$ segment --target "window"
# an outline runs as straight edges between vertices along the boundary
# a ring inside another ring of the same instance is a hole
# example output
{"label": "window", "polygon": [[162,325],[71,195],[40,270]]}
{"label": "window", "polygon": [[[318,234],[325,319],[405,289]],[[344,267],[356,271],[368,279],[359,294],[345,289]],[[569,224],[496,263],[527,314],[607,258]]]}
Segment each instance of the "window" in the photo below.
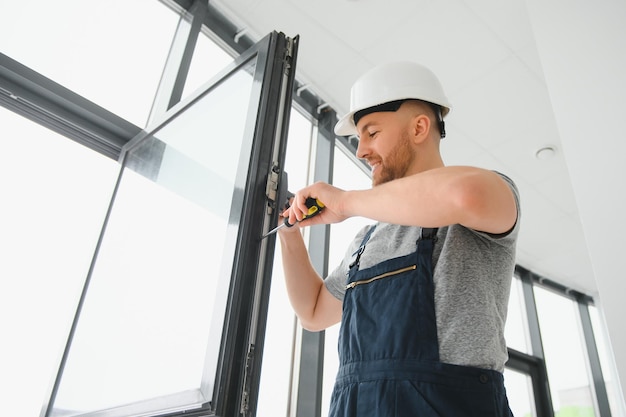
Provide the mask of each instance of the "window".
{"label": "window", "polygon": [[[250,154],[243,146],[247,142],[244,131],[253,81],[249,67],[245,66],[164,126],[129,149],[95,266],[89,280],[89,287],[55,403],[53,415],[76,415],[177,394],[183,404],[208,402],[196,391],[201,381],[212,389],[217,365],[217,348],[210,349],[220,337],[235,246],[229,243],[228,223],[240,221],[231,205],[237,198],[234,189],[238,172],[248,168],[239,166],[241,153]],[[145,409],[130,409],[129,413],[152,411],[147,404]],[[216,149],[220,149],[220,158],[214,158]],[[171,400],[178,406],[180,400]]]}
{"label": "window", "polygon": [[522,284],[519,278],[514,277],[511,286],[507,319],[505,327],[505,338],[508,347],[524,353],[530,353],[527,317],[522,289]]}
{"label": "window", "polygon": [[65,344],[84,279],[87,274],[119,170],[117,162],[0,107],[0,147],[0,180],[3,205],[0,218],[0,251],[3,255],[0,264],[0,277],[3,289],[0,293],[0,324],[5,342],[0,345],[0,367],[3,371],[0,380],[0,390],[3,394],[0,403],[3,414],[30,417],[38,416]]}
{"label": "window", "polygon": [[[157,415],[172,411],[198,409],[215,411],[219,415],[232,415],[234,410],[255,410],[257,385],[253,381],[260,364],[252,365],[253,355],[261,355],[265,315],[263,311],[272,255],[271,240],[260,240],[262,227],[269,228],[265,178],[271,177],[273,160],[281,160],[286,137],[285,106],[289,106],[293,74],[283,57],[296,53],[297,48],[287,49],[291,42],[283,35],[273,32],[237,59],[219,79],[197,91],[187,101],[168,113],[158,126],[141,133],[126,145],[121,159],[122,168],[100,242],[79,303],[77,314],[45,416],[102,415],[110,416]],[[239,377],[247,381],[242,396]]]}
{"label": "window", "polygon": [[532,386],[532,381],[529,375],[507,368],[504,373],[505,385],[510,408],[514,416],[529,417],[537,417],[537,413],[535,411],[535,405]]}
{"label": "window", "polygon": [[592,393],[588,369],[588,362],[586,358],[575,301],[550,291],[540,286],[534,286],[538,314],[553,405],[556,415],[579,415],[594,416],[594,400]]}
{"label": "window", "polygon": [[207,36],[201,32],[198,37],[196,45],[187,77],[183,94],[183,98],[200,87],[205,83],[216,75],[234,59],[218,46]]}
{"label": "window", "polygon": [[[527,315],[522,283],[518,277],[514,276],[511,284],[511,288],[507,318],[505,329],[505,337],[508,349],[513,349],[524,354],[531,354],[530,348]],[[534,395],[533,381],[531,375],[525,367],[532,367],[531,363],[525,363],[524,371],[511,367],[511,356],[504,372],[504,380],[510,407],[515,416],[531,416],[535,417],[538,415]],[[509,352],[510,357],[513,352]]]}
{"label": "window", "polygon": [[0,13],[7,18],[0,28],[0,51],[12,58],[95,103],[139,126],[144,126],[147,120],[179,18],[176,14],[156,0],[110,0],[85,3],[80,0],[67,0],[60,2],[36,0],[25,2],[3,2]]}
{"label": "window", "polygon": [[[289,406],[292,370],[294,365],[294,351],[297,320],[287,296],[282,268],[280,246],[277,242],[274,264],[269,304],[261,377],[257,417],[264,417],[287,416]],[[301,150],[309,148],[313,129],[310,121],[292,107],[290,118],[289,139],[285,161],[285,171],[288,175],[289,189],[295,191],[307,185],[308,181],[309,155]]]}

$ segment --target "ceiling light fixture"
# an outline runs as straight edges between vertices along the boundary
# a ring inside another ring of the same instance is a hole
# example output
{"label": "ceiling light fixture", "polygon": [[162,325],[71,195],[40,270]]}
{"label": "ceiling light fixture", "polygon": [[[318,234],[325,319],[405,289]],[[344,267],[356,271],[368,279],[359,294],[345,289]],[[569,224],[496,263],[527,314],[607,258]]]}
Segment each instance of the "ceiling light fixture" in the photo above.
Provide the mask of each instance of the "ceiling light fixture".
{"label": "ceiling light fixture", "polygon": [[547,160],[552,158],[556,154],[556,150],[554,146],[546,146],[537,150],[535,154],[536,158],[540,160]]}

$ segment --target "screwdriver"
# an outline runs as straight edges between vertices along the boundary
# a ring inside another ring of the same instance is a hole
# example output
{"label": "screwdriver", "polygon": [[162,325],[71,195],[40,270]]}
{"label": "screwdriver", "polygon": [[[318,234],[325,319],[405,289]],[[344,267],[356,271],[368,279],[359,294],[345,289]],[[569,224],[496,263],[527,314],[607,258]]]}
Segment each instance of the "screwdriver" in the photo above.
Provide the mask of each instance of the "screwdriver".
{"label": "screwdriver", "polygon": [[[317,199],[312,197],[308,197],[305,201],[308,211],[306,215],[301,219],[304,220],[313,217],[322,212],[325,207],[323,203]],[[289,223],[289,219],[285,218],[283,223],[270,231],[263,236],[262,239],[276,232],[284,227],[292,227],[294,224]]]}

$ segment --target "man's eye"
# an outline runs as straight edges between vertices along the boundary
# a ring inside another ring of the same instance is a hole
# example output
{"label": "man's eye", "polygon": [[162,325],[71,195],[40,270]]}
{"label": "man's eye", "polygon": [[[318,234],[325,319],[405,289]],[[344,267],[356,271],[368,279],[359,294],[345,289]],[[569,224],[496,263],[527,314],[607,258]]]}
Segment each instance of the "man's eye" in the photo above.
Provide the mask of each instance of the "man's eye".
{"label": "man's eye", "polygon": [[368,132],[369,136],[372,138],[378,134],[378,131],[374,131],[372,132]]}

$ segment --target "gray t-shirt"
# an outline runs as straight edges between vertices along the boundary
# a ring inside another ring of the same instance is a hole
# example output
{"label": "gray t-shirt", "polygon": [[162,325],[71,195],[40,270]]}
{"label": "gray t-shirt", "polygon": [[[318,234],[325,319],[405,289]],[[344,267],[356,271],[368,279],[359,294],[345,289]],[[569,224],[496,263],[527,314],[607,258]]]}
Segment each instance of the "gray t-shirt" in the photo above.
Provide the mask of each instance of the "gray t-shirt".
{"label": "gray t-shirt", "polygon": [[[439,228],[433,254],[436,315],[440,358],[441,362],[496,370],[502,372],[508,357],[504,334],[510,288],[514,272],[516,244],[520,221],[519,196],[516,186],[508,177],[500,174],[509,184],[514,193],[518,210],[517,222],[511,231],[503,235],[493,235],[469,229],[457,224]],[[365,269],[385,260],[405,255],[415,251],[421,228],[383,223],[379,223],[368,242],[360,259],[360,269]],[[369,226],[358,233],[348,249],[342,262],[325,280],[326,287],[338,300],[343,300],[348,267]]]}

